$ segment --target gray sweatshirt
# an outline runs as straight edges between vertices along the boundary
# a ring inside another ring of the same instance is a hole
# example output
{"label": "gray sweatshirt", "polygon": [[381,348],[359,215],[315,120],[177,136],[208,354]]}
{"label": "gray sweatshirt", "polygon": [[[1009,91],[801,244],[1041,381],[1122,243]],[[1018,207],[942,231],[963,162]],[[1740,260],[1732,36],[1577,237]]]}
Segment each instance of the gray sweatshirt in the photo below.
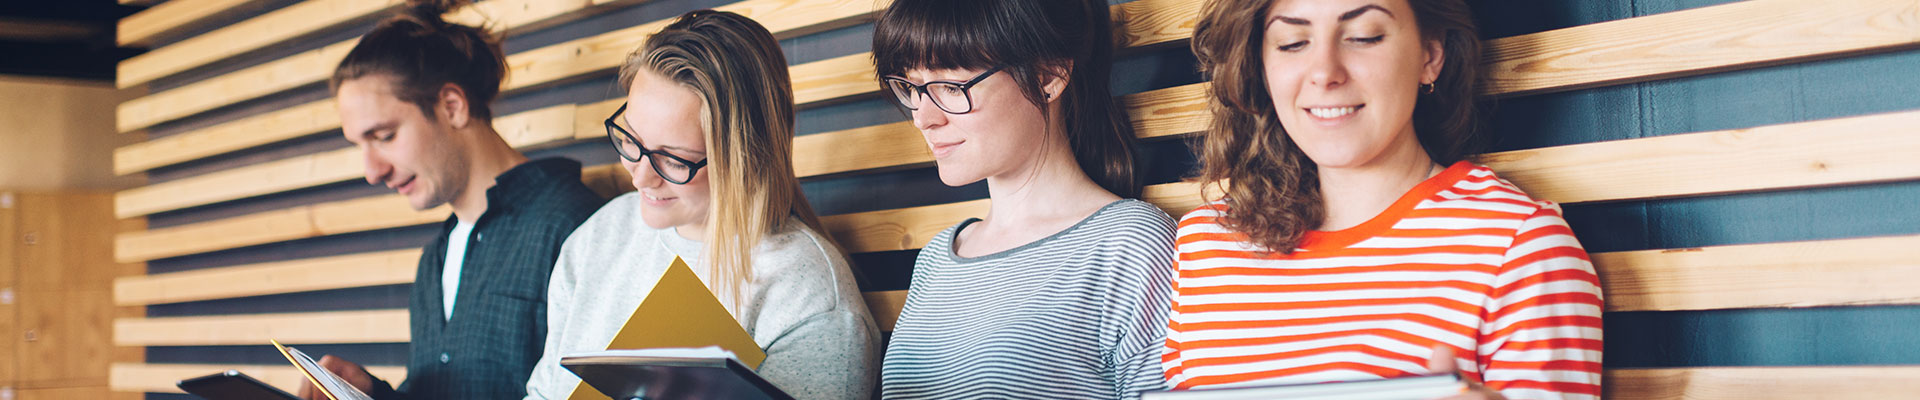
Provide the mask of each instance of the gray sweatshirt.
{"label": "gray sweatshirt", "polygon": [[[852,276],[846,258],[819,233],[792,217],[780,231],[768,235],[754,248],[751,294],[742,301],[734,316],[768,356],[756,372],[798,399],[870,399],[882,350],[880,336]],[[676,231],[649,228],[641,219],[638,193],[628,193],[612,200],[572,233],[563,246],[548,287],[548,333],[544,351],[527,384],[528,399],[565,399],[581,380],[557,362],[567,354],[604,350],[675,256],[683,258],[704,281],[710,272],[700,260],[703,243],[681,237]]]}

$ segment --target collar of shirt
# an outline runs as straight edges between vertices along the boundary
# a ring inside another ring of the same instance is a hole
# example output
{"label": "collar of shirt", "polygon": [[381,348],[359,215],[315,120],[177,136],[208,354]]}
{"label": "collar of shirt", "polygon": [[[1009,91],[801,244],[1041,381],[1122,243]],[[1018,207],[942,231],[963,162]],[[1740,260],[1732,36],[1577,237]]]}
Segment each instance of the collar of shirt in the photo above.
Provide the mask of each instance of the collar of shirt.
{"label": "collar of shirt", "polygon": [[574,160],[563,158],[547,158],[525,162],[507,171],[495,178],[495,185],[487,190],[488,213],[503,212],[548,190],[555,184],[571,181],[578,182],[581,178],[581,164]]}

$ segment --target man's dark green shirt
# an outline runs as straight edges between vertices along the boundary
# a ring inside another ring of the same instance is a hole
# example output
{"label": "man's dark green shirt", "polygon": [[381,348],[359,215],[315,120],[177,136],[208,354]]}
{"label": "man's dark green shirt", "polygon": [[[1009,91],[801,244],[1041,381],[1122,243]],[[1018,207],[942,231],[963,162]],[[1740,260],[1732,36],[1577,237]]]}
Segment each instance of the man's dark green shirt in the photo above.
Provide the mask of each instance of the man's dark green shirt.
{"label": "man's dark green shirt", "polygon": [[377,399],[523,399],[526,382],[543,351],[547,330],[546,294],[549,278],[564,240],[606,201],[581,183],[581,163],[559,158],[530,161],[501,174],[486,194],[489,205],[470,232],[451,319],[445,317],[442,278],[450,234],[458,221],[452,217],[442,223],[439,236],[424,248],[410,296],[411,339],[406,381],[396,390],[384,382],[377,382],[371,395]]}

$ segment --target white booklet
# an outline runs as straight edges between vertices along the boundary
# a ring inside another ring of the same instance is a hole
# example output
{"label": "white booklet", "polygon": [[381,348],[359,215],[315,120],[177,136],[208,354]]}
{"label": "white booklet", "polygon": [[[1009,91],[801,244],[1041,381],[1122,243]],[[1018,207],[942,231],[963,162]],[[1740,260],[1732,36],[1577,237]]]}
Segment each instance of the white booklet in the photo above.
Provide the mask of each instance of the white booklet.
{"label": "white booklet", "polygon": [[1144,393],[1141,400],[1238,400],[1242,399],[1335,400],[1426,400],[1447,397],[1463,393],[1467,390],[1467,384],[1457,374],[1442,374],[1375,380],[1310,384],[1152,392]]}
{"label": "white booklet", "polygon": [[312,358],[299,350],[285,346],[275,341],[270,342],[291,362],[298,367],[314,386],[318,388],[332,400],[374,400],[370,397],[336,375],[322,367]]}

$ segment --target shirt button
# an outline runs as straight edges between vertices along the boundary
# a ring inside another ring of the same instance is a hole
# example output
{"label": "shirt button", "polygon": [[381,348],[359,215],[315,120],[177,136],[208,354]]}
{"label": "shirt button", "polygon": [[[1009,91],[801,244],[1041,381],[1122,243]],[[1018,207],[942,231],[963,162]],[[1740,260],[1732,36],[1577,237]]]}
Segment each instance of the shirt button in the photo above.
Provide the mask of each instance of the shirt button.
{"label": "shirt button", "polygon": [[444,364],[450,362],[450,354],[446,353],[442,353],[439,357],[439,361]]}

